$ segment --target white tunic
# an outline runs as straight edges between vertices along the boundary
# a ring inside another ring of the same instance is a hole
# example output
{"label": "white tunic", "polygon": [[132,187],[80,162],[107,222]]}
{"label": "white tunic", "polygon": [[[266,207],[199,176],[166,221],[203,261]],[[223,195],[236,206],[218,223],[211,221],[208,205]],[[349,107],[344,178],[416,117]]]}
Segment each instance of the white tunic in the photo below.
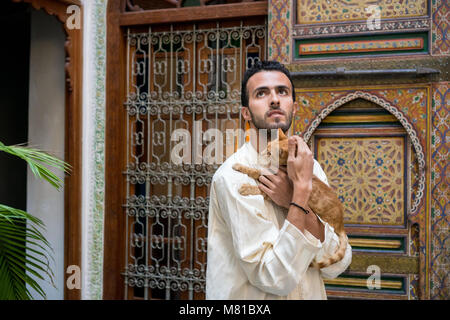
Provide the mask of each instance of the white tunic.
{"label": "white tunic", "polygon": [[[241,196],[238,192],[239,187],[245,183],[257,185],[256,181],[244,174],[232,169],[233,164],[237,162],[249,166],[255,166],[258,155],[256,151],[248,141],[234,154],[227,159],[216,172],[212,180],[210,194],[206,283],[206,299],[327,299],[322,278],[335,278],[351,264],[351,246],[347,246],[345,256],[341,261],[320,270],[308,267],[312,260],[335,252],[339,242],[338,237],[330,225],[321,220],[325,227],[325,240],[321,242],[305,229],[304,234],[286,219],[287,209],[279,207],[271,201],[265,201],[261,195],[249,196]],[[323,181],[327,183],[326,175],[315,159],[313,173]]]}

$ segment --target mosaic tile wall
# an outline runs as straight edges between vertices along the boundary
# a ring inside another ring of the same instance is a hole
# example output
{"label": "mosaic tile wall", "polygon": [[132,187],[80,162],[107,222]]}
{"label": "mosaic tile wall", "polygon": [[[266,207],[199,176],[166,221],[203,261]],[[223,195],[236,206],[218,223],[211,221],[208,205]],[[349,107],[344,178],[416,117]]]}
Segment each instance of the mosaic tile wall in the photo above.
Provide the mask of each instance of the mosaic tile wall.
{"label": "mosaic tile wall", "polygon": [[291,36],[290,32],[291,30],[291,14],[292,0],[279,0],[277,1],[269,1],[268,18],[268,56],[269,60],[275,60],[285,64],[290,63],[291,59],[291,50],[290,46]]}
{"label": "mosaic tile wall", "polygon": [[432,148],[431,159],[431,244],[430,271],[430,299],[450,299],[450,279],[449,275],[450,271],[450,236],[449,232],[450,220],[449,172],[449,141],[450,105],[449,82],[444,83],[438,83],[433,86],[432,115],[432,133],[431,144]]}
{"label": "mosaic tile wall", "polygon": [[[449,124],[449,82],[438,82],[427,89],[403,88],[399,91],[387,90],[369,91],[371,93],[391,102],[393,106],[407,106],[398,110],[411,126],[412,131],[417,133],[418,140],[416,144],[421,146],[424,159],[431,163],[431,169],[428,173],[428,185],[421,189],[425,197],[430,187],[428,203],[421,201],[416,208],[417,218],[428,220],[429,231],[426,237],[421,236],[418,245],[421,256],[427,259],[422,263],[421,270],[427,274],[425,279],[420,279],[422,286],[426,284],[427,292],[423,297],[434,299],[449,299],[450,279],[449,281],[450,259],[449,227],[450,221],[448,186],[449,182],[447,176],[449,152],[448,130]],[[277,1],[269,0],[269,57],[284,63],[298,63],[292,59],[292,38],[302,39],[311,38],[324,39],[342,35],[363,35],[369,31],[365,22],[368,12],[363,12],[364,2],[359,1],[355,6],[347,6],[341,1],[332,2],[325,0],[310,1],[304,0]],[[450,11],[450,3],[445,0],[419,1],[405,1],[396,6],[389,6],[388,1],[377,2],[387,10],[382,10],[380,34],[384,32],[431,32],[429,53],[433,56],[448,56],[450,52],[450,41],[448,37],[448,31]],[[294,132],[305,132],[310,128],[313,121],[321,122],[318,115],[344,92],[327,91],[317,94],[312,92],[299,94],[298,98],[303,110],[297,115]],[[427,108],[429,104],[431,119],[427,119]],[[413,189],[420,191],[416,179]],[[291,54],[285,51],[290,44]],[[282,35],[278,40],[275,35]],[[291,37],[288,41],[285,36]],[[417,221],[423,223],[427,221]]]}
{"label": "mosaic tile wall", "polygon": [[[370,31],[366,22],[368,13],[360,2],[355,6],[350,5],[353,0],[346,6],[336,1],[332,4],[340,8],[331,8],[331,2],[326,0],[311,1],[301,0],[269,0],[268,16],[269,36],[268,42],[269,58],[286,64],[292,62],[292,37],[303,37],[352,34],[359,34]],[[426,31],[431,31],[431,45],[430,54],[435,55],[450,55],[450,40],[448,36],[448,30],[450,15],[450,3],[445,0],[432,0],[430,9],[426,0],[420,1],[405,1],[400,4],[393,5],[388,1],[381,2],[381,22],[379,31],[393,32]],[[329,10],[322,10],[322,14],[317,13],[318,7],[330,4]],[[308,6],[316,6],[311,10],[307,10]],[[297,10],[294,17],[293,9]],[[405,21],[405,17],[412,19]],[[345,23],[352,20],[356,21],[349,23]]]}
{"label": "mosaic tile wall", "polygon": [[427,0],[409,0],[401,1],[381,0],[377,1],[369,0],[351,0],[341,1],[319,0],[312,1],[310,0],[297,0],[297,24],[304,24],[334,22],[344,22],[354,20],[365,20],[372,14],[371,10],[366,9],[375,4],[380,10],[380,15],[382,19],[396,17],[394,18],[422,16],[427,14]]}
{"label": "mosaic tile wall", "polygon": [[448,37],[448,31],[450,16],[450,4],[448,0],[432,0],[432,55],[450,55],[450,40]]}

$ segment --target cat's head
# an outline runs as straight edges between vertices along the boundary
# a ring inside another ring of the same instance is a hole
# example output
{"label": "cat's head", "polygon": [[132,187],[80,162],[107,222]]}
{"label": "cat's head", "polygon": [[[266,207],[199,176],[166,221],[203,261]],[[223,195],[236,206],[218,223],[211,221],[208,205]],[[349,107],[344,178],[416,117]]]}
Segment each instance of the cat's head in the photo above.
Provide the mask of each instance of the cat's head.
{"label": "cat's head", "polygon": [[281,129],[278,129],[278,138],[273,140],[267,144],[267,148],[260,154],[266,164],[272,166],[283,165],[287,165],[288,151],[288,138]]}

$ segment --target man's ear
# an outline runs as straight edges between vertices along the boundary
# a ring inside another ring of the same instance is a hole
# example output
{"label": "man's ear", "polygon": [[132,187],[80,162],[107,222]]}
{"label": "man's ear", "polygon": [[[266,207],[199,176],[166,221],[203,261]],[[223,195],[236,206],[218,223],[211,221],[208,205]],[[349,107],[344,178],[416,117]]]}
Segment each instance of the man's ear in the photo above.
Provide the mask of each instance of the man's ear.
{"label": "man's ear", "polygon": [[243,115],[244,120],[249,121],[251,121],[251,117],[250,112],[248,108],[249,107],[242,106],[241,111],[242,117]]}
{"label": "man's ear", "polygon": [[296,112],[299,111],[299,106],[297,102],[295,101],[294,100],[293,111],[292,116],[294,117]]}

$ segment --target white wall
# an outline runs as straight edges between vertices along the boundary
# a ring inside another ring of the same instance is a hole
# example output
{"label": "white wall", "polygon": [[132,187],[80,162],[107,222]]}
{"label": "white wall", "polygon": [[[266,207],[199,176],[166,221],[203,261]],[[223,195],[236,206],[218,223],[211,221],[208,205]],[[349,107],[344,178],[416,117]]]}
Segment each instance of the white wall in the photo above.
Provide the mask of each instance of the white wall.
{"label": "white wall", "polygon": [[[29,145],[34,146],[51,153],[64,160],[65,114],[65,52],[64,48],[65,36],[61,23],[53,16],[47,14],[41,10],[33,10],[31,16],[30,76],[29,89]],[[54,250],[51,266],[54,274],[55,289],[49,282],[39,281],[41,286],[47,294],[47,299],[63,299],[64,293],[64,190],[57,191],[48,183],[35,178],[29,169],[28,171],[27,184],[27,211],[40,218],[47,225],[44,234]],[[58,173],[61,179],[64,174]],[[35,294],[35,298],[39,298],[39,295]]]}

